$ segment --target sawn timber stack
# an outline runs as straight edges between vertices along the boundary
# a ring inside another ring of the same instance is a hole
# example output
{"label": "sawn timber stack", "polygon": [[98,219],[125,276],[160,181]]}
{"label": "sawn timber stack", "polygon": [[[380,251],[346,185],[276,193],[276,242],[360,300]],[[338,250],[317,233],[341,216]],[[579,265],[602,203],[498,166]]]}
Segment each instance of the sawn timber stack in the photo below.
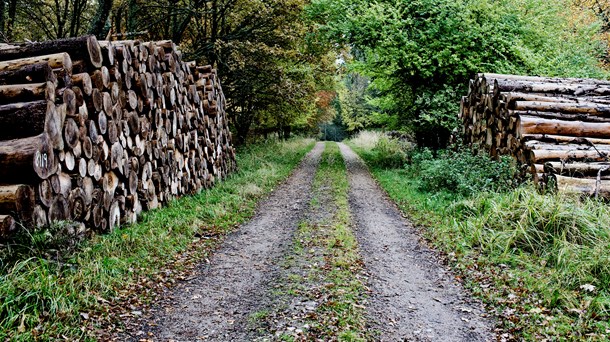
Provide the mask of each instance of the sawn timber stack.
{"label": "sawn timber stack", "polygon": [[460,112],[465,142],[476,148],[486,150],[491,156],[508,155],[514,157],[522,168],[523,174],[531,174],[534,180],[544,186],[555,186],[560,192],[580,194],[610,198],[610,81],[572,78],[552,78],[495,74],[478,74],[476,78],[470,81],[468,95],[462,98]]}
{"label": "sawn timber stack", "polygon": [[16,230],[16,224],[20,223],[27,227],[41,227],[60,220],[73,220],[99,231],[107,231],[121,224],[134,222],[142,211],[156,208],[179,196],[196,193],[225,177],[237,167],[225,110],[225,99],[215,70],[208,66],[198,66],[193,62],[184,62],[177,46],[171,41],[146,42],[138,41],[97,41],[94,35],[46,42],[0,46],[0,237],[6,237]]}

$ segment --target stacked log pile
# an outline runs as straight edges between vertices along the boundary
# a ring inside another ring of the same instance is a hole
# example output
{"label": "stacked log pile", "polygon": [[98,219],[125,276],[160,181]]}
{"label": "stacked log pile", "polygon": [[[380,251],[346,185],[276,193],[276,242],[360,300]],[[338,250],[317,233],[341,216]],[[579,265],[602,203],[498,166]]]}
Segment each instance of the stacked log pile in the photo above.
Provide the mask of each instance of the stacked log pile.
{"label": "stacked log pile", "polygon": [[225,99],[215,69],[183,61],[181,52],[172,41],[147,42],[135,41],[97,41],[92,35],[78,38],[18,45],[0,45],[0,184],[0,221],[0,236],[10,235],[18,221],[29,227],[41,227],[60,220],[75,220],[99,231],[112,229],[122,223],[134,222],[142,210],[154,209],[181,195],[192,194],[209,187],[235,169],[235,155],[224,109]]}
{"label": "stacked log pile", "polygon": [[523,172],[531,174],[533,178],[544,186],[551,185],[563,192],[605,197],[610,199],[610,81],[569,78],[551,78],[493,74],[480,74],[469,82],[469,94],[462,98],[460,112],[465,142],[477,148],[487,150],[492,157],[503,155],[513,156],[522,167]]}

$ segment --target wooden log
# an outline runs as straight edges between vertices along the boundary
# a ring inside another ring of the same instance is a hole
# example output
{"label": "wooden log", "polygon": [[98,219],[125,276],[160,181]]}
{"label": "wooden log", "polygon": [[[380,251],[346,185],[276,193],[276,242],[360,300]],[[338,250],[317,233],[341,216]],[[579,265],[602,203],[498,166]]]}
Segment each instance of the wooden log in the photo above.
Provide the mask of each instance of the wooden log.
{"label": "wooden log", "polygon": [[4,141],[0,141],[0,182],[6,183],[13,182],[18,183],[33,184],[39,179],[46,179],[57,171],[57,164],[55,154],[52,146],[46,133],[40,135],[28,138],[19,139]]}
{"label": "wooden log", "polygon": [[0,187],[0,214],[10,214],[22,221],[28,221],[31,219],[35,205],[35,191],[28,185],[5,185]]}
{"label": "wooden log", "polygon": [[595,179],[586,179],[553,175],[552,178],[554,179],[557,189],[560,193],[591,196],[597,196],[608,199],[610,198],[610,180],[600,180],[599,182]]}
{"label": "wooden log", "polygon": [[610,85],[571,84],[555,83],[544,83],[521,81],[498,81],[497,90],[504,92],[519,92],[542,93],[569,95],[587,95],[589,96],[610,95]]}
{"label": "wooden log", "polygon": [[16,232],[16,225],[15,221],[12,216],[8,215],[0,215],[0,238],[7,238],[9,237]]}
{"label": "wooden log", "polygon": [[606,175],[610,173],[610,162],[591,162],[587,163],[581,162],[570,163],[558,162],[546,162],[544,166],[543,172],[562,175],[577,177],[584,177],[586,176],[593,177],[597,176],[600,171],[605,172]]}
{"label": "wooden log", "polygon": [[610,117],[599,116],[582,113],[571,113],[549,112],[542,112],[530,110],[511,110],[510,113],[511,116],[523,116],[523,115],[542,118],[547,119],[552,119],[570,121],[599,122],[610,122]]}
{"label": "wooden log", "polygon": [[45,54],[62,53],[66,53],[80,60],[86,60],[88,64],[95,68],[102,68],[103,58],[100,46],[95,36],[90,35],[74,38],[68,38],[42,42],[28,43],[17,46],[11,49],[4,49],[0,50],[0,61],[6,61],[21,58],[39,56]]}
{"label": "wooden log", "polygon": [[44,83],[38,83],[0,86],[0,105],[18,102],[25,102],[37,100],[42,100],[55,101],[55,85],[49,81]]}
{"label": "wooden log", "polygon": [[489,81],[493,82],[493,80],[503,81],[522,81],[526,82],[549,83],[557,83],[580,84],[589,84],[610,85],[610,81],[593,79],[583,78],[563,78],[549,77],[533,76],[511,75],[507,74],[487,73],[480,73],[476,75],[479,78],[485,78]]}
{"label": "wooden log", "polygon": [[525,134],[539,134],[562,135],[580,137],[603,138],[610,136],[610,123],[594,123],[578,121],[568,121],[548,119],[544,119],[528,116],[521,116],[520,119],[519,136]]}
{"label": "wooden log", "polygon": [[610,106],[593,103],[572,103],[550,102],[528,101],[516,101],[514,104],[514,110],[549,112],[575,114],[584,114],[600,116],[610,116]]}
{"label": "wooden log", "polygon": [[119,201],[115,200],[116,201],[113,201],[110,207],[108,215],[109,215],[108,224],[110,231],[114,230],[120,226],[121,218],[121,214],[120,205]]}
{"label": "wooden log", "polygon": [[63,131],[63,127],[65,119],[65,110],[61,107],[56,107],[49,101],[46,114],[44,125],[44,132],[47,134],[52,147],[58,150],[64,150]]}
{"label": "wooden log", "polygon": [[92,81],[90,75],[87,73],[81,73],[73,75],[72,76],[72,81],[73,85],[78,87],[83,91],[81,92],[89,96],[92,94],[93,88]]}
{"label": "wooden log", "polygon": [[533,162],[539,164],[548,161],[555,161],[559,160],[568,161],[581,161],[585,160],[590,161],[608,161],[608,151],[582,150],[531,150],[529,159]]}
{"label": "wooden log", "polygon": [[75,121],[71,118],[69,118],[65,121],[64,128],[64,140],[67,146],[71,148],[72,149],[76,147],[78,145],[79,141],[79,128]]}
{"label": "wooden log", "polygon": [[32,136],[40,134],[44,131],[44,126],[47,110],[55,110],[53,103],[45,100],[13,103],[0,106],[0,140],[7,140]]}
{"label": "wooden log", "polygon": [[54,199],[49,209],[48,215],[49,223],[51,223],[70,219],[70,209],[69,204],[67,200],[63,194],[58,194]]}
{"label": "wooden log", "polygon": [[596,138],[583,137],[565,136],[556,135],[534,134],[525,134],[521,136],[523,141],[527,141],[534,140],[552,143],[558,144],[563,143],[586,144],[605,144],[610,145],[610,139]]}
{"label": "wooden log", "polygon": [[46,210],[39,205],[36,205],[33,211],[32,218],[32,223],[33,227],[38,228],[46,227],[48,224],[48,218]]}
{"label": "wooden log", "polygon": [[84,219],[87,213],[87,207],[85,191],[80,188],[75,188],[70,192],[68,200],[70,216],[73,220],[79,221]]}
{"label": "wooden log", "polygon": [[[4,61],[0,62],[0,72],[16,71],[30,65],[46,63],[53,69],[60,69],[64,70],[64,74],[71,75],[73,65],[72,60],[69,54],[65,53],[58,53],[54,54],[42,55],[28,58],[18,57],[14,60],[8,60],[4,59]],[[0,60],[5,56],[0,52]]]}
{"label": "wooden log", "polygon": [[17,69],[0,72],[0,85],[21,84],[50,82],[55,83],[57,82],[57,78],[48,62],[25,65]]}

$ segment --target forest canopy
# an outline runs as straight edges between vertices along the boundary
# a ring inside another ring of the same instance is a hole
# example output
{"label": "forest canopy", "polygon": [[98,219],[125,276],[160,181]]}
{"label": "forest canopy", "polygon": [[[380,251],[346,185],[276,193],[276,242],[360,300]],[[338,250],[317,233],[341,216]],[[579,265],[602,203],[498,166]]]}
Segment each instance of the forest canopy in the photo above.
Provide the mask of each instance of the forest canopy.
{"label": "forest canopy", "polygon": [[478,72],[490,72],[535,75],[607,78],[608,37],[610,26],[610,1],[604,0],[373,0],[162,0],[153,2],[141,0],[0,0],[0,37],[6,42],[30,40],[35,41],[76,36],[91,33],[102,39],[135,39],[154,40],[171,39],[182,46],[187,58],[214,65],[218,70],[228,102],[228,111],[238,142],[245,142],[248,137],[273,133],[286,138],[294,129],[315,131],[320,123],[335,121],[350,133],[372,127],[409,132],[414,135],[419,143],[435,147],[443,147],[457,123],[456,114],[460,96],[465,93],[468,79]]}

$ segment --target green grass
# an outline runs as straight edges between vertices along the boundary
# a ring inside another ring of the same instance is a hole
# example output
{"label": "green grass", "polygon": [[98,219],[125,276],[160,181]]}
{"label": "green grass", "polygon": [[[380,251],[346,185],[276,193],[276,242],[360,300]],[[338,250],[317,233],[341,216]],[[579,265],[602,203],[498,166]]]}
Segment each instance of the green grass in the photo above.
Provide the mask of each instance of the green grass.
{"label": "green grass", "polygon": [[270,142],[247,147],[237,152],[239,171],[217,186],[198,195],[174,201],[168,207],[146,213],[139,223],[115,231],[108,235],[98,236],[62,251],[52,233],[42,232],[34,234],[31,240],[36,242],[24,248],[17,245],[2,250],[4,256],[0,271],[0,340],[28,341],[35,339],[48,340],[66,337],[70,339],[93,340],[93,334],[113,322],[116,311],[135,303],[144,305],[150,301],[156,288],[171,285],[198,262],[205,259],[226,233],[253,215],[257,201],[287,177],[313,144],[312,140],[299,139],[281,143]]}
{"label": "green grass", "polygon": [[420,176],[407,168],[383,168],[373,162],[377,158],[371,150],[351,144],[366,162],[377,181],[406,214],[421,227],[425,235],[436,248],[442,252],[472,292],[497,312],[506,337],[529,340],[607,340],[610,336],[610,206],[596,201],[552,194],[541,194],[532,186],[525,185],[503,193],[487,192],[466,196],[449,192],[423,192]]}
{"label": "green grass", "polygon": [[323,269],[324,286],[320,288],[320,295],[327,296],[327,300],[317,307],[317,327],[316,338],[327,340],[331,338],[336,338],[340,341],[361,341],[366,340],[365,319],[365,309],[362,305],[365,291],[365,286],[362,278],[358,276],[362,271],[363,264],[360,255],[357,241],[352,231],[352,224],[348,198],[349,185],[346,167],[338,147],[337,143],[328,143],[319,168],[314,180],[314,188],[330,192],[335,210],[322,239],[317,241],[325,250],[325,263],[321,265]]}

